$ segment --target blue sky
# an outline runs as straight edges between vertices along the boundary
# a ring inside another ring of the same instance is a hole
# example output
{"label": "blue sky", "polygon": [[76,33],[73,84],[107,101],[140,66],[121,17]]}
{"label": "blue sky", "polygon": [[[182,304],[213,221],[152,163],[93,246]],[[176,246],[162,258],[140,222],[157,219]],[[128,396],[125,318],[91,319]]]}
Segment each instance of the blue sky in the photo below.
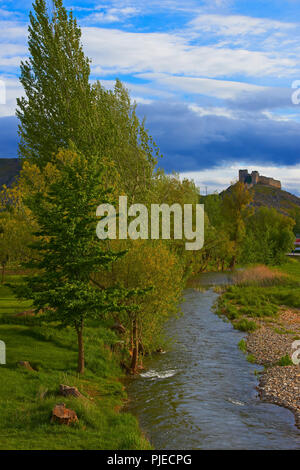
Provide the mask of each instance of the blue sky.
{"label": "blue sky", "polygon": [[[146,116],[147,126],[164,155],[162,164],[168,172],[175,171],[194,178],[203,191],[206,185],[209,192],[225,188],[236,176],[239,167],[258,169],[262,173],[282,180],[285,189],[300,194],[300,105],[292,104],[292,83],[300,79],[300,5],[298,0],[238,0],[184,0],[149,0],[87,1],[69,0],[64,2],[67,8],[72,8],[82,27],[82,39],[86,53],[92,60],[92,80],[99,79],[106,87],[111,87],[116,77],[124,81],[137,103],[140,116]],[[14,115],[16,97],[23,94],[18,81],[20,59],[26,57],[27,21],[32,2],[26,0],[0,1],[0,79],[6,82],[7,104],[0,104],[0,157],[16,156],[17,146],[17,123]]]}

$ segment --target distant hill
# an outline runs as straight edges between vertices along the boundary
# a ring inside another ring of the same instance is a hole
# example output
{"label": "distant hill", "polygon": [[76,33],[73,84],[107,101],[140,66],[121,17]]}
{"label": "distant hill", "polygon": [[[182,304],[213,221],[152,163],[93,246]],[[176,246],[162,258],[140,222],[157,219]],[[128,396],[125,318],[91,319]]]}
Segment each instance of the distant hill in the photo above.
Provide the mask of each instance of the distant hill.
{"label": "distant hill", "polygon": [[20,172],[21,166],[18,158],[1,158],[0,161],[0,187],[4,185],[11,186],[11,185]]}
{"label": "distant hill", "polygon": [[[290,193],[279,188],[261,184],[257,184],[249,189],[252,194],[253,198],[252,206],[256,208],[263,207],[275,208],[279,212],[285,215],[290,216],[296,220],[297,222],[295,230],[300,231],[300,198]],[[224,191],[219,194],[222,198],[226,193],[231,191],[232,185]]]}
{"label": "distant hill", "polygon": [[253,203],[254,207],[259,207],[263,206],[272,207],[276,209],[280,212],[287,215],[293,215],[295,212],[295,210],[300,210],[300,198],[286,191],[274,187],[257,184],[250,189],[253,196]]}

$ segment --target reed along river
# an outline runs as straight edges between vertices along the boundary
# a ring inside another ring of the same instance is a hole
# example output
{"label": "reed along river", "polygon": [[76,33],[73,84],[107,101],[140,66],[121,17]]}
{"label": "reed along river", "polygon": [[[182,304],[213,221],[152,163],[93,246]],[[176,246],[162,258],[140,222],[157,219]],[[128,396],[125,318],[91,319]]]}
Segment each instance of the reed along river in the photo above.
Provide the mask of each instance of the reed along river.
{"label": "reed along river", "polygon": [[155,449],[176,449],[180,450],[203,449],[300,449],[300,434],[294,424],[294,416],[290,411],[271,404],[260,402],[255,388],[258,382],[254,372],[263,369],[259,366],[248,362],[245,356],[238,348],[238,342],[246,335],[233,329],[232,325],[211,312],[218,295],[213,290],[212,286],[228,282],[228,277],[223,274],[203,274],[200,279],[200,284],[210,288],[204,291],[189,289],[185,290],[185,301],[182,306],[184,315],[176,320],[172,319],[167,326],[168,335],[174,339],[171,348],[164,354],[159,354],[145,362],[146,371],[129,382],[128,391],[131,402],[129,409],[139,419],[140,425]]}

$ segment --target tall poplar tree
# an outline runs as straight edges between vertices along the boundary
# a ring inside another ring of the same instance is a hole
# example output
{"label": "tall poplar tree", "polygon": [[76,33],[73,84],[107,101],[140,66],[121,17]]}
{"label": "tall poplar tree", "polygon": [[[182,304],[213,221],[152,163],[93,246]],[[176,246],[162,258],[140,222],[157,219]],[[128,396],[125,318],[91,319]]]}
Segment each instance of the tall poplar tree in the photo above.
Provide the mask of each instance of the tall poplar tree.
{"label": "tall poplar tree", "polygon": [[28,40],[29,58],[21,63],[21,75],[20,80],[25,92],[25,96],[17,100],[18,108],[16,114],[20,121],[19,130],[20,138],[19,154],[21,158],[28,158],[35,162],[39,167],[43,167],[60,148],[67,148],[71,140],[80,151],[91,154],[95,153],[93,142],[91,107],[93,90],[89,82],[90,72],[90,61],[84,54],[81,42],[81,31],[71,11],[69,14],[64,7],[62,0],[53,0],[53,10],[49,11],[45,0],[36,0],[30,13],[29,35]]}

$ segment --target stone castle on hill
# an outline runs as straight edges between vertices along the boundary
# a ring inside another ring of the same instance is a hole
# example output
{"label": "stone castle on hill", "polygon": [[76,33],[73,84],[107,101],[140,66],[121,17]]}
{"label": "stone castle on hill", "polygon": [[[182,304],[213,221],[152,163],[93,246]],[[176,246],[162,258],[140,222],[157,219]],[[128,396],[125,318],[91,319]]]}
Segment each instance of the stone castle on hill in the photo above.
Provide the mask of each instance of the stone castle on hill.
{"label": "stone castle on hill", "polygon": [[281,189],[281,182],[272,178],[263,176],[260,175],[258,171],[254,171],[250,174],[247,170],[239,170],[239,181],[244,183],[248,185],[251,187],[257,184],[259,184],[276,188]]}

